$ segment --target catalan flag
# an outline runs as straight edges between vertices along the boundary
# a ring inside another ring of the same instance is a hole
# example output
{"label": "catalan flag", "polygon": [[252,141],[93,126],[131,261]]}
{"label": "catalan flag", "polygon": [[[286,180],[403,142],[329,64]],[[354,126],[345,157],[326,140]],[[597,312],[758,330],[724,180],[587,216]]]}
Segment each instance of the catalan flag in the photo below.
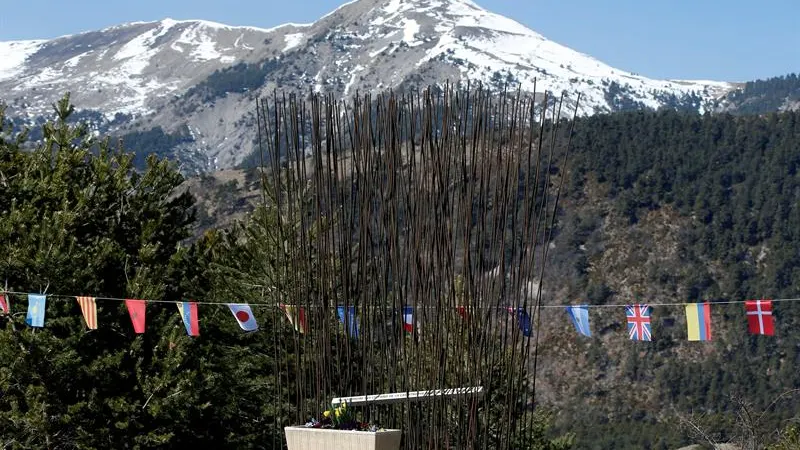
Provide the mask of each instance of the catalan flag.
{"label": "catalan flag", "polygon": [[688,338],[689,341],[708,341],[712,340],[711,321],[711,312],[709,303],[693,303],[685,306],[686,311]]}
{"label": "catalan flag", "polygon": [[80,296],[76,298],[81,308],[84,319],[88,329],[93,330],[97,330],[97,314],[96,297],[88,297]]}

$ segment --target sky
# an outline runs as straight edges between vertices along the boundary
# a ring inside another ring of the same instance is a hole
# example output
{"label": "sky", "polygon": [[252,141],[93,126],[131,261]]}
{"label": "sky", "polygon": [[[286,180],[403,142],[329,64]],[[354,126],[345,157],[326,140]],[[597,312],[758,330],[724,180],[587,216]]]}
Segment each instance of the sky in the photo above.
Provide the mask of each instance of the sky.
{"label": "sky", "polygon": [[[670,79],[700,79],[726,81],[745,81],[800,72],[800,0],[610,0],[474,0],[482,7],[514,19],[554,41],[594,57],[612,66],[653,78]],[[231,25],[248,25],[267,28],[288,22],[310,23],[339,6],[344,0],[74,0],[66,2],[55,0],[0,0],[0,41],[49,38],[102,28],[127,22],[159,20],[168,17],[175,19],[204,19]]]}

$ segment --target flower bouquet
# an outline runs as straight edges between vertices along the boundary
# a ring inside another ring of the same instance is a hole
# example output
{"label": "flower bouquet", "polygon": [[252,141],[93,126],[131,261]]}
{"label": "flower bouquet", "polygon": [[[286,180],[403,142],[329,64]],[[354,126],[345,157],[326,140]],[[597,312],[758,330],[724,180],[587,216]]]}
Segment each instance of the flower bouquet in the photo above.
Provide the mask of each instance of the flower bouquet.
{"label": "flower bouquet", "polygon": [[332,406],[330,409],[323,412],[323,419],[320,421],[312,420],[305,425],[306,427],[315,428],[344,430],[367,431],[373,432],[378,431],[378,427],[358,420],[357,421],[351,409],[348,409],[347,404],[344,402],[337,406]]}
{"label": "flower bouquet", "polygon": [[400,430],[393,430],[381,429],[375,425],[359,421],[344,401],[340,405],[324,411],[322,421],[312,420],[303,426],[295,427],[285,427],[288,450],[304,450],[308,449],[329,450],[351,449],[376,450],[397,450],[400,446],[401,434]]}

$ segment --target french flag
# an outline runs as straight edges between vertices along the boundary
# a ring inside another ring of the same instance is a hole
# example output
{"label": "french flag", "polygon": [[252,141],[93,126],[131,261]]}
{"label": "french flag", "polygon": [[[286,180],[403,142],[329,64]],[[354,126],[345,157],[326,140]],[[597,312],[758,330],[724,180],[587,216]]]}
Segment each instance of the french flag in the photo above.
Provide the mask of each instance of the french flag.
{"label": "french flag", "polygon": [[199,330],[198,307],[196,302],[179,302],[177,305],[188,335],[191,336],[199,336]]}
{"label": "french flag", "polygon": [[407,306],[403,308],[404,330],[407,333],[413,333],[413,307]]}

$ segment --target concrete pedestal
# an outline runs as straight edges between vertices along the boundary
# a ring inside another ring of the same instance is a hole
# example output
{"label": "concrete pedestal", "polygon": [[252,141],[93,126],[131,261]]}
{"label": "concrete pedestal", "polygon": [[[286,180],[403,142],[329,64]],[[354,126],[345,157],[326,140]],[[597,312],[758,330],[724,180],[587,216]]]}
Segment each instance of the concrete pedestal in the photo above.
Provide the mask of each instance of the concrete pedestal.
{"label": "concrete pedestal", "polygon": [[324,429],[301,427],[285,427],[285,433],[289,450],[399,450],[401,441],[401,430],[384,430],[376,432]]}

